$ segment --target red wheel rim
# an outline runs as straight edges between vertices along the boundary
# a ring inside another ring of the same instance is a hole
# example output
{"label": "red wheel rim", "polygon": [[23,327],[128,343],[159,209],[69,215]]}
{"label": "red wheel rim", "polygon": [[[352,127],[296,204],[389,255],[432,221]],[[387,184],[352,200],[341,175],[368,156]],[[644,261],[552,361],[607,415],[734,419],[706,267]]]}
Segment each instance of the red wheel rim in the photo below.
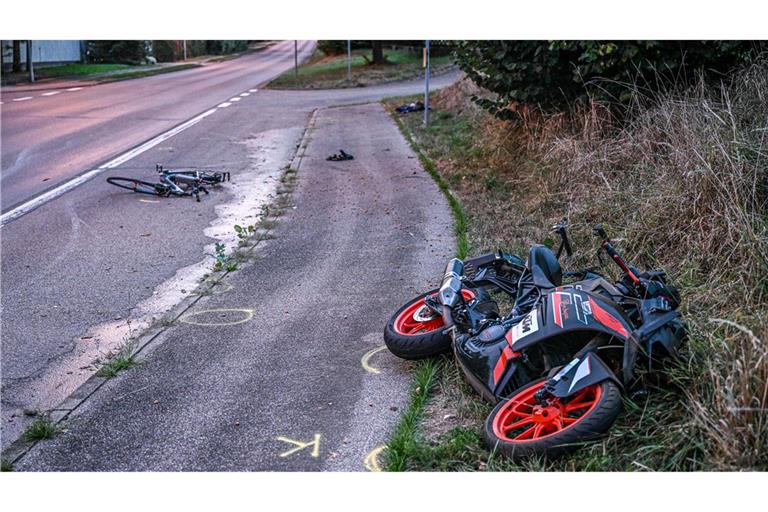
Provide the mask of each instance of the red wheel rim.
{"label": "red wheel rim", "polygon": [[538,384],[527,388],[504,403],[493,420],[493,431],[498,438],[508,443],[521,443],[535,441],[555,435],[570,428],[588,416],[598,403],[602,394],[602,387],[600,383],[587,387],[570,397],[565,402],[560,399],[554,399],[546,406],[540,405],[535,398],[535,393],[546,384],[546,380]]}
{"label": "red wheel rim", "polygon": [[[408,336],[421,335],[441,328],[444,324],[443,320],[441,316],[435,316],[427,320],[421,320],[416,318],[418,312],[425,311],[421,308],[428,308],[424,298],[420,298],[407,306],[397,317],[394,322],[394,329],[397,334]],[[461,292],[465,300],[469,301],[475,297],[475,294],[471,291],[463,288]]]}

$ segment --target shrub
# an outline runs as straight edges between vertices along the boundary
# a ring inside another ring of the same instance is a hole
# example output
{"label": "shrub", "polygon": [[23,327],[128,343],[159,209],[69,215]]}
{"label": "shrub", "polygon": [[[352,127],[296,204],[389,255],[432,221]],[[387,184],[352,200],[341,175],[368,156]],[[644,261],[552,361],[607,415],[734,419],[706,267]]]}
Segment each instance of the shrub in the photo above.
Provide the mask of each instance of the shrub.
{"label": "shrub", "polygon": [[632,98],[628,82],[646,91],[660,90],[672,84],[688,84],[695,81],[700,71],[710,75],[722,73],[748,61],[762,48],[762,44],[746,41],[459,41],[453,46],[459,65],[477,85],[495,94],[493,98],[476,98],[480,105],[502,118],[512,118],[515,103],[519,102],[551,110],[566,108],[576,102],[583,102],[589,97],[596,99],[610,99],[616,104],[624,104]]}
{"label": "shrub", "polygon": [[87,47],[88,57],[91,62],[98,63],[113,63],[137,65],[142,63],[150,53],[150,46],[148,41],[138,40],[92,40],[87,42]]}

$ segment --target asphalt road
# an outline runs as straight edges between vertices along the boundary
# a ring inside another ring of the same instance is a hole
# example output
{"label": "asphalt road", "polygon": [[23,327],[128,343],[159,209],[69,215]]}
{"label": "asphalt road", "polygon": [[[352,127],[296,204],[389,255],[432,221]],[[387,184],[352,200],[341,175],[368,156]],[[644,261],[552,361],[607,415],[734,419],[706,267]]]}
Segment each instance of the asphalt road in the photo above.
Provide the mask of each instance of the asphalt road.
{"label": "asphalt road", "polygon": [[[23,459],[18,469],[58,470],[363,470],[366,455],[385,440],[387,428],[396,421],[407,402],[407,364],[382,351],[369,362],[380,374],[365,370],[360,359],[370,350],[382,346],[381,328],[390,312],[408,296],[432,283],[453,249],[452,224],[444,199],[379,104],[320,110],[300,173],[299,186],[291,199],[297,208],[282,218],[275,237],[258,250],[257,262],[228,276],[228,291],[199,302],[185,318],[205,325],[180,324],[170,328],[141,365],[111,382],[72,416],[65,433],[37,447]],[[326,162],[325,157],[342,147],[356,156],[353,162]],[[250,309],[252,316],[227,309]]]}
{"label": "asphalt road", "polygon": [[[241,97],[182,132],[2,227],[2,430],[4,447],[18,436],[30,419],[22,410],[51,410],[94,373],[96,360],[181,301],[196,284],[201,271],[209,267],[213,241],[233,242],[232,224],[251,221],[274,188],[277,179],[294,154],[314,109],[418,92],[423,84],[417,81],[361,89],[297,92],[261,90],[251,93],[253,80],[242,79],[244,90],[229,91],[193,112],[216,106],[223,96]],[[377,383],[360,371],[359,350],[382,343],[376,336],[388,311],[438,274],[453,243],[418,224],[448,222],[448,210],[439,197],[424,203],[437,190],[429,179],[405,179],[414,190],[395,200],[393,193],[403,184],[379,177],[374,191],[390,200],[384,210],[369,208],[370,215],[347,215],[329,232],[319,228],[351,198],[321,191],[325,182],[309,179],[324,172],[324,154],[343,148],[360,153],[354,164],[371,163],[366,172],[388,176],[417,162],[382,111],[339,115],[344,109],[320,110],[296,199],[297,211],[285,217],[283,234],[265,245],[262,270],[235,272],[232,292],[205,300],[230,300],[274,319],[256,340],[247,337],[255,322],[243,324],[232,340],[221,344],[225,329],[191,329],[179,341],[154,343],[145,363],[113,381],[75,414],[70,432],[74,434],[80,415],[107,413],[106,403],[134,403],[108,393],[121,384],[136,392],[142,379],[165,375],[166,401],[178,393],[188,415],[176,409],[166,419],[192,424],[208,416],[194,412],[215,402],[206,379],[216,378],[221,396],[236,401],[256,389],[265,397],[259,407],[244,400],[240,427],[251,421],[261,431],[291,437],[270,412],[269,403],[286,415],[282,422],[301,424],[302,407],[282,407],[311,382],[313,392],[339,396],[337,410],[319,423],[324,446],[333,441],[331,416],[348,433],[337,448],[355,445],[355,455],[340,456],[338,450],[323,451],[322,464],[313,457],[308,465],[291,466],[287,458],[249,464],[228,450],[208,464],[195,459],[215,439],[216,425],[228,421],[223,409],[211,409],[208,427],[183,432],[200,439],[194,457],[180,438],[161,449],[161,434],[137,454],[93,458],[90,467],[107,469],[170,468],[237,468],[224,462],[228,456],[243,468],[360,469],[357,455],[394,420],[396,411],[385,411],[372,422],[359,412]],[[155,161],[171,166],[201,166],[233,172],[232,184],[203,198],[201,203],[183,199],[156,200],[122,192],[102,180],[109,175],[127,175],[152,179]],[[264,377],[297,352],[289,350],[292,328],[318,346],[309,360],[332,376],[338,367],[348,371],[343,378],[322,378],[308,363],[290,370],[311,379],[292,378],[288,389]],[[307,286],[298,300],[289,275],[318,264],[325,257],[326,271],[346,284],[339,271],[356,277],[353,301],[315,286]],[[74,464],[78,436],[62,436],[60,441],[39,444],[23,467],[75,469],[87,466]],[[326,327],[300,331],[308,312],[292,306],[310,304],[333,315],[346,308],[353,319],[343,331],[342,350],[328,351],[338,316],[320,315]],[[138,421],[134,436],[104,427],[104,442],[132,446],[146,436],[140,409],[122,411]],[[177,353],[159,353],[192,342],[189,354],[208,366],[203,374],[191,375],[182,370],[190,363]],[[389,362],[398,372],[381,406],[404,399],[405,374],[402,366]],[[425,268],[419,250],[403,244],[402,236],[442,253]],[[337,185],[362,201],[372,201],[362,181]],[[387,161],[370,142],[381,139],[400,159]],[[397,275],[392,274],[391,248],[403,248]],[[386,219],[394,213],[404,216],[398,224],[378,225],[378,216]],[[158,459],[148,453],[180,450],[177,457]],[[455,80],[455,74],[434,78],[435,88]],[[363,235],[353,247],[344,236],[352,231]],[[249,383],[237,377],[251,361]],[[166,375],[185,375],[174,389]],[[261,436],[262,445],[275,447],[275,438]],[[328,245],[318,245],[324,237],[309,237],[317,230],[328,238]],[[126,116],[124,129],[143,122]],[[173,326],[167,333],[184,332],[187,326]],[[290,244],[266,256],[267,251],[281,243]],[[95,165],[91,163],[71,172],[74,176]],[[385,258],[356,258],[384,252]],[[138,103],[144,87],[135,83]],[[375,312],[360,297],[372,298]],[[3,105],[3,131],[8,116]],[[286,268],[287,255],[297,255]],[[232,352],[217,352],[231,344]],[[310,217],[301,217],[305,204]],[[349,357],[357,360],[353,373]],[[305,435],[303,427],[292,435]]]}

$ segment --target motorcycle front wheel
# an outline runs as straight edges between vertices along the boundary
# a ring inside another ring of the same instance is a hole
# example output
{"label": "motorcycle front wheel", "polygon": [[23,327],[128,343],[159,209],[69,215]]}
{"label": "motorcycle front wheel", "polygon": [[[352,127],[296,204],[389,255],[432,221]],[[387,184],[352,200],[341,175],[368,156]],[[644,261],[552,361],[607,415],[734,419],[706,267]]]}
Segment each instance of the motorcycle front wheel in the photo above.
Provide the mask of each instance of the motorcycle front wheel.
{"label": "motorcycle front wheel", "polygon": [[[449,335],[443,333],[445,325],[442,318],[426,305],[425,300],[427,296],[435,294],[438,290],[431,290],[406,303],[392,316],[385,327],[384,334],[384,340],[387,347],[393,354],[404,359],[416,360],[434,356],[449,351],[451,347],[451,339]],[[463,289],[462,294],[465,300],[472,300],[476,294],[471,290]]]}
{"label": "motorcycle front wheel", "polygon": [[604,381],[588,387],[565,399],[553,399],[546,406],[539,404],[535,397],[536,392],[548,381],[543,378],[519,389],[508,399],[501,401],[490,414],[485,424],[485,441],[489,449],[515,461],[531,457],[554,458],[585,443],[599,438],[611,427],[621,410],[621,392],[613,381]]}

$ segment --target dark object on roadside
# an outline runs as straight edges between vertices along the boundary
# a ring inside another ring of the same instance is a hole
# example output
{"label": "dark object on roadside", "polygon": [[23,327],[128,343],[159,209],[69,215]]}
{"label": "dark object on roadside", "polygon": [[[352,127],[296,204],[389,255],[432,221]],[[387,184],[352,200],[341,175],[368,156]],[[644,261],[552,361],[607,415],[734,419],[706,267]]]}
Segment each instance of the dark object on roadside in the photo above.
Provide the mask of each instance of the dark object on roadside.
{"label": "dark object on roadside", "polygon": [[[661,270],[641,271],[627,263],[619,254],[601,224],[593,228],[601,249],[622,271],[618,281],[613,282],[593,268],[563,273],[559,263],[559,256],[571,257],[572,251],[565,220],[552,228],[561,238],[560,248],[555,252],[542,245],[533,245],[526,260],[503,252],[489,253],[465,260],[453,259],[447,264],[441,287],[416,297],[397,310],[385,327],[384,342],[392,353],[404,359],[420,359],[452,350],[468,382],[480,395],[496,405],[485,423],[485,443],[495,453],[517,460],[533,457],[554,457],[605,435],[621,411],[622,397],[645,389],[635,369],[641,366],[649,373],[666,357],[677,357],[686,336],[686,325],[679,316],[680,295]],[[502,292],[515,300],[510,312],[501,312],[496,298]]]}
{"label": "dark object on roadside", "polygon": [[400,106],[395,109],[398,113],[406,113],[420,111],[424,111],[424,104],[419,101],[414,102]]}
{"label": "dark object on roadside", "polygon": [[339,154],[335,154],[328,156],[326,160],[331,161],[336,161],[353,160],[354,156],[345,152],[342,148]]}
{"label": "dark object on roadside", "polygon": [[174,196],[194,196],[199,203],[199,192],[209,193],[205,185],[211,185],[215,186],[230,180],[230,172],[215,172],[195,170],[191,171],[176,171],[163,168],[162,164],[156,164],[156,171],[160,176],[160,183],[152,183],[132,178],[114,177],[107,178],[107,182],[116,186],[130,190],[134,192],[167,197]]}

